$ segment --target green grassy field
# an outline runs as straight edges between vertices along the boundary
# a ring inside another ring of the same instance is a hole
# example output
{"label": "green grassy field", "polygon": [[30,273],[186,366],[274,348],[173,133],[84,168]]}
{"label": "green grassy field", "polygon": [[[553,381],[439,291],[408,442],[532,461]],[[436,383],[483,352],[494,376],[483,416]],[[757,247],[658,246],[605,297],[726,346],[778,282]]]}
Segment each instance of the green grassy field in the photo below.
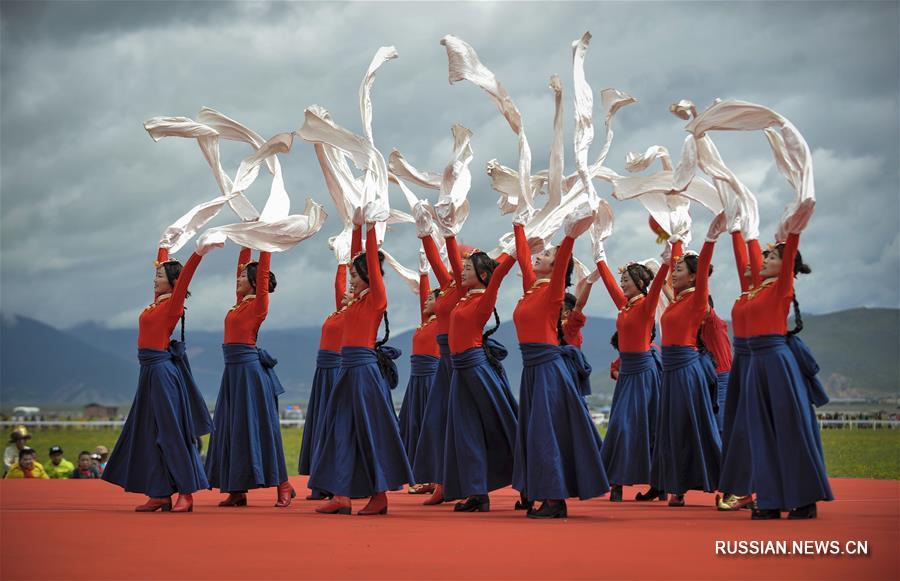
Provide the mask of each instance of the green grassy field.
{"label": "green grassy field", "polygon": [[[844,477],[890,479],[900,479],[900,430],[824,430],[822,434],[828,472],[831,477]],[[61,445],[65,452],[65,457],[75,463],[80,450],[93,450],[99,443],[112,449],[118,436],[119,429],[89,429],[85,428],[59,429],[49,429],[33,430],[30,445],[39,452],[39,462],[48,462],[47,451],[51,445]],[[282,435],[289,474],[296,474],[302,432],[301,428],[282,428]],[[204,450],[208,442],[207,436],[204,440]]]}

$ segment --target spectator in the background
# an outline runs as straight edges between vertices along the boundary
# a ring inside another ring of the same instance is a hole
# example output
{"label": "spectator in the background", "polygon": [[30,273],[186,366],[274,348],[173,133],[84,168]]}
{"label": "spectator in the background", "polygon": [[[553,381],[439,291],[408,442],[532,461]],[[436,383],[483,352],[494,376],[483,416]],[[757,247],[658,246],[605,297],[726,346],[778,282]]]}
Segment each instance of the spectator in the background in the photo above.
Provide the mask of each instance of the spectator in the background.
{"label": "spectator in the background", "polygon": [[98,467],[101,473],[105,470],[109,456],[109,451],[106,447],[102,445],[98,445],[95,449],[94,453],[99,455],[99,462]]}
{"label": "spectator in the background", "polygon": [[5,469],[8,470],[18,461],[19,454],[21,450],[27,448],[27,441],[32,438],[25,425],[19,425],[10,434],[9,446],[5,449],[4,458]]}
{"label": "spectator in the background", "polygon": [[71,479],[98,479],[101,477],[100,472],[98,467],[94,465],[91,452],[83,451],[79,454],[78,465],[73,471],[71,475]]}
{"label": "spectator in the background", "polygon": [[68,479],[75,468],[74,465],[63,457],[63,450],[59,445],[54,445],[49,450],[49,454],[51,461],[45,468],[50,479]]}
{"label": "spectator in the background", "polygon": [[23,478],[34,479],[48,479],[49,477],[41,464],[35,461],[36,453],[33,449],[26,447],[19,451],[18,461],[11,466],[5,477],[11,479]]}

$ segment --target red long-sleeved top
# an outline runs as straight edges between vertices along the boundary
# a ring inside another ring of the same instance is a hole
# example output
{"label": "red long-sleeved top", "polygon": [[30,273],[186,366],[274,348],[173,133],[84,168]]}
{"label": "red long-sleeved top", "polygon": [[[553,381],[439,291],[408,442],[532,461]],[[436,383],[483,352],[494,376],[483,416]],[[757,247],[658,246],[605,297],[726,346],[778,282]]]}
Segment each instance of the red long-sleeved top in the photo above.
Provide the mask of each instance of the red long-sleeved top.
{"label": "red long-sleeved top", "polygon": [[582,328],[586,325],[586,316],[579,311],[570,311],[566,318],[562,321],[562,326],[564,338],[567,344],[581,349],[583,344]]}
{"label": "red long-sleeved top", "polygon": [[558,330],[559,317],[564,297],[566,270],[573,251],[574,239],[567,235],[557,250],[550,280],[537,281],[533,270],[530,250],[523,226],[516,224],[514,228],[517,259],[523,274],[523,296],[518,302],[513,314],[518,339],[520,343],[545,343],[555,345],[559,345]]}
{"label": "red long-sleeved top", "polygon": [[787,333],[787,318],[790,310],[794,292],[793,285],[794,276],[793,267],[799,244],[799,234],[789,234],[782,255],[782,267],[778,277],[764,281],[759,286],[748,293],[746,312],[746,331],[748,337],[767,334],[776,334],[783,335]]}
{"label": "red long-sleeved top", "polygon": [[[157,302],[158,295],[152,304],[145,308],[139,317],[138,348],[145,348],[161,350],[168,349],[170,336],[184,311],[184,304],[191,279],[202,258],[199,254],[193,253],[184,266],[175,284],[170,297]],[[156,262],[160,264],[169,260],[168,250],[159,248]]]}
{"label": "red long-sleeved top", "polygon": [[413,338],[413,355],[430,355],[436,357],[440,356],[439,347],[436,340],[437,332],[436,316],[425,317],[425,304],[430,291],[429,278],[427,274],[420,274],[419,292],[421,323],[414,333]]}
{"label": "red long-sleeved top", "polygon": [[[732,310],[732,324],[735,337],[747,337],[747,299],[750,290],[759,284],[759,274],[762,258],[758,240],[750,240],[745,245],[741,232],[739,231],[732,234],[732,239],[736,265],[742,292],[734,304]],[[751,275],[749,282],[745,277],[744,273],[749,264]]]}
{"label": "red long-sleeved top", "polygon": [[614,303],[619,310],[616,322],[616,327],[618,334],[619,351],[628,353],[649,351],[651,342],[651,334],[655,321],[656,312],[661,291],[668,273],[669,265],[664,263],[654,277],[647,295],[640,294],[629,301],[624,294],[605,261],[599,261],[597,266],[605,287]]}
{"label": "red long-sleeved top", "polygon": [[[269,280],[271,253],[267,252],[260,252],[256,276],[256,295],[239,296],[236,305],[230,309],[225,318],[224,344],[238,344],[255,345],[259,328],[267,316],[269,303]],[[242,251],[239,265],[249,262],[250,252],[247,248],[246,254]]]}
{"label": "red long-sleeved top", "polygon": [[[699,328],[707,314],[708,302],[708,281],[709,269],[715,246],[715,242],[704,242],[698,261],[694,290],[683,294],[672,302],[665,311],[661,318],[663,346],[696,346],[696,338]],[[674,244],[672,251],[672,260],[682,255],[682,243],[679,241]]]}
{"label": "red long-sleeved top", "polygon": [[[334,283],[335,303],[335,310],[325,320],[322,325],[319,349],[329,351],[340,352],[343,340],[344,316],[346,309],[342,304],[347,285],[347,278],[348,264],[338,264]],[[362,250],[361,228],[357,226],[352,233],[351,252],[351,258]]]}
{"label": "red long-sleeved top", "polygon": [[387,309],[387,298],[386,291],[378,257],[378,244],[374,225],[367,230],[365,244],[369,283],[368,288],[354,298],[348,306],[344,315],[344,327],[342,347],[361,347],[374,348],[378,329],[384,314]]}
{"label": "red long-sleeved top", "polygon": [[483,330],[485,325],[492,315],[495,306],[500,285],[503,279],[515,263],[515,259],[504,253],[498,259],[499,263],[492,275],[488,286],[484,289],[473,289],[460,299],[450,316],[449,341],[451,353],[458,354],[475,347],[481,347]]}
{"label": "red long-sleeved top", "polygon": [[343,317],[345,309],[342,304],[343,296],[346,289],[346,280],[347,264],[339,264],[336,269],[335,284],[334,288],[335,292],[335,311],[328,316],[323,323],[321,330],[319,349],[324,350],[339,352],[341,348],[341,344],[343,337]]}
{"label": "red long-sleeved top", "polygon": [[440,253],[433,239],[429,236],[421,240],[429,262],[437,278],[441,291],[435,302],[434,311],[436,318],[436,335],[449,333],[451,313],[463,294],[461,288],[462,258],[460,254],[456,238],[452,236],[445,238],[448,255],[453,273],[448,272],[440,257]]}
{"label": "red long-sleeved top", "polygon": [[701,337],[707,349],[713,356],[716,362],[716,373],[730,372],[732,360],[732,356],[731,343],[729,339],[727,323],[723,320],[715,313],[714,309],[710,309],[701,326]]}

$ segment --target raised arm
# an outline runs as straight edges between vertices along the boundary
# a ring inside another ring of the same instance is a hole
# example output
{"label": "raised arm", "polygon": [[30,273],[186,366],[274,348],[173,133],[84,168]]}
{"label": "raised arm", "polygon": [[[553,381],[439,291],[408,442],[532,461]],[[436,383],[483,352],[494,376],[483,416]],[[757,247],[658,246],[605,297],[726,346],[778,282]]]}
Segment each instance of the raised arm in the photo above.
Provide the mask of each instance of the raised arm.
{"label": "raised arm", "polygon": [[757,239],[754,239],[747,242],[747,245],[749,257],[749,262],[751,270],[751,283],[754,288],[761,283],[760,273],[762,266],[762,253]]}
{"label": "raised arm", "polygon": [[167,302],[166,308],[176,313],[180,314],[184,304],[190,282],[202,258],[199,254],[193,253],[185,264],[175,285],[171,297]]}
{"label": "raised arm", "polygon": [[436,243],[431,236],[420,239],[430,265],[437,278],[441,288],[445,288],[453,279],[440,257],[440,253]]}
{"label": "raised arm", "polygon": [[256,298],[253,302],[253,309],[258,317],[263,317],[267,314],[269,303],[269,284],[270,276],[271,252],[260,252],[257,269],[256,278]]}
{"label": "raised arm", "polygon": [[782,253],[782,266],[776,284],[776,292],[780,296],[785,296],[790,295],[793,289],[794,271],[794,262],[798,251],[799,241],[799,234],[789,234]]}
{"label": "raised arm", "polygon": [[425,311],[425,306],[430,289],[429,277],[427,273],[420,273],[419,290],[419,297],[421,321],[423,324],[426,320]]}
{"label": "raised arm", "polygon": [[565,292],[566,282],[566,273],[573,251],[575,239],[569,236],[565,236],[556,253],[554,263],[554,267],[551,275],[550,290],[549,289],[551,299],[562,299]]}
{"label": "raised arm", "polygon": [[351,241],[351,260],[362,251],[362,226],[356,226],[353,231]]}
{"label": "raised arm", "polygon": [[667,278],[669,270],[669,264],[665,262],[654,276],[646,298],[643,304],[648,313],[655,313],[659,300],[662,289],[666,286]]}
{"label": "raised arm", "polygon": [[732,233],[732,241],[735,260],[741,291],[743,292],[747,291],[750,285],[750,281],[743,275],[749,265],[749,259],[747,245],[744,241],[741,231],[739,230]]}
{"label": "raised arm", "polygon": [[611,298],[616,305],[617,309],[621,309],[627,303],[627,299],[621,289],[618,283],[613,276],[605,261],[603,260],[597,263],[597,268]]}
{"label": "raised arm", "polygon": [[504,278],[509,272],[517,261],[504,252],[498,258],[498,265],[493,272],[489,283],[483,296],[478,303],[478,313],[482,316],[489,317],[495,306],[500,286]]}
{"label": "raised arm", "polygon": [[346,281],[347,265],[343,264],[339,264],[337,267],[334,285],[335,297],[335,311],[340,310],[342,306],[343,297],[346,291]]}
{"label": "raised arm", "polygon": [[695,281],[695,291],[692,299],[694,302],[693,308],[707,310],[708,306],[708,295],[709,269],[714,251],[715,247],[715,242],[706,241],[703,246],[699,256],[696,276]]}
{"label": "raised arm", "polygon": [[[242,247],[239,255],[237,265],[236,278],[240,277],[242,271],[251,260],[252,256],[251,249],[244,247]],[[242,297],[238,294],[236,297],[236,302],[240,301]]]}
{"label": "raised arm", "polygon": [[367,228],[365,244],[366,246],[366,258],[368,270],[370,299],[375,308],[380,309],[387,309],[387,297],[379,259],[378,258],[378,244],[375,224],[373,223]]}
{"label": "raised arm", "polygon": [[532,256],[526,235],[524,231],[524,226],[520,224],[514,224],[514,231],[516,254],[516,259],[519,265],[522,275],[523,289],[523,293],[531,289],[536,279],[533,269],[532,260]]}
{"label": "raised arm", "polygon": [[576,312],[582,312],[582,311],[588,300],[594,284],[585,278],[576,288],[576,303],[572,310]]}
{"label": "raised arm", "polygon": [[456,283],[457,287],[461,287],[461,278],[463,267],[462,259],[455,235],[445,238],[446,247],[452,271],[452,277]]}

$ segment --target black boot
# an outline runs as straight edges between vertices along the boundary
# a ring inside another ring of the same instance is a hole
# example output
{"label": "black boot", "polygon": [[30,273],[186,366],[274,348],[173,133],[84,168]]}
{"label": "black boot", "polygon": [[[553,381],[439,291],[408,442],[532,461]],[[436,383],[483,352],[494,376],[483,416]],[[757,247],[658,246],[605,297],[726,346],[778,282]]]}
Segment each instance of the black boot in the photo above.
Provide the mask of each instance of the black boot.
{"label": "black boot", "polygon": [[567,518],[567,507],[564,500],[561,500],[552,505],[545,500],[538,509],[530,511],[527,515],[528,518],[541,519],[563,518]]}
{"label": "black boot", "polygon": [[612,485],[610,492],[609,501],[612,502],[622,502],[623,498],[623,487],[620,485]]}
{"label": "black boot", "polygon": [[788,519],[813,519],[817,518],[817,506],[815,502],[811,504],[793,509],[789,512]]}
{"label": "black boot", "polygon": [[668,506],[673,507],[683,507],[685,504],[684,498],[684,494],[673,494],[669,497]]}
{"label": "black boot", "polygon": [[458,502],[454,507],[455,512],[490,512],[490,501],[488,495],[475,495],[462,502]]}
{"label": "black boot", "polygon": [[524,493],[520,493],[520,500],[515,503],[514,510],[524,510],[528,512],[532,511],[534,507],[534,500],[527,500]]}
{"label": "black boot", "polygon": [[635,497],[635,501],[645,501],[662,500],[666,500],[667,498],[666,492],[651,486],[651,488],[645,493],[637,493]]}
{"label": "black boot", "polygon": [[764,520],[781,519],[781,511],[778,509],[765,509],[753,508],[751,512],[751,520]]}

